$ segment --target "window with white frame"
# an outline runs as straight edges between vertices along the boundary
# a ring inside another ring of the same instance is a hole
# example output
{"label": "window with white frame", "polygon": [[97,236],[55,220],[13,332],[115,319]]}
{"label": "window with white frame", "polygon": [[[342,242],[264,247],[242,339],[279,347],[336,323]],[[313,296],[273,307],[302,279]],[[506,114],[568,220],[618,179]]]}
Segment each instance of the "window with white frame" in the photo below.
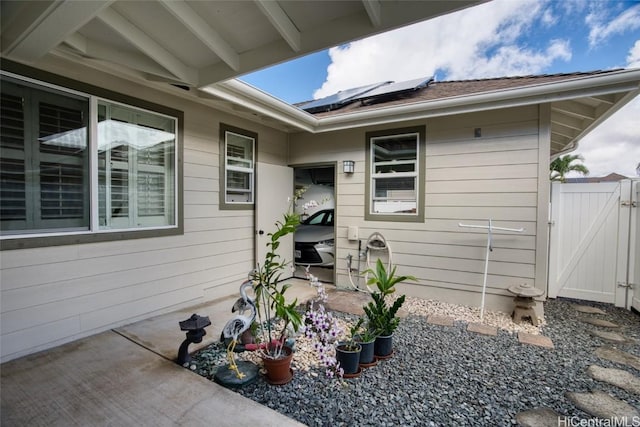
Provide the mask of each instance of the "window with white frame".
{"label": "window with white frame", "polygon": [[113,230],[132,231],[156,227],[176,227],[176,146],[177,118],[101,99],[94,96],[2,73],[2,81],[0,121],[0,231],[3,239],[52,234],[59,236],[70,233],[91,234]]}
{"label": "window with white frame", "polygon": [[369,178],[367,212],[368,218],[396,220],[401,217],[406,217],[410,221],[422,220],[423,214],[422,204],[423,196],[422,184],[424,173],[424,169],[422,160],[424,147],[424,132],[420,128],[403,130],[371,133],[367,133],[368,149],[368,172]]}
{"label": "window with white frame", "polygon": [[235,128],[221,123],[221,151],[224,155],[221,164],[223,171],[221,177],[224,184],[224,197],[221,201],[221,208],[227,208],[231,209],[236,208],[252,208],[254,202],[255,150],[257,136],[254,133]]}

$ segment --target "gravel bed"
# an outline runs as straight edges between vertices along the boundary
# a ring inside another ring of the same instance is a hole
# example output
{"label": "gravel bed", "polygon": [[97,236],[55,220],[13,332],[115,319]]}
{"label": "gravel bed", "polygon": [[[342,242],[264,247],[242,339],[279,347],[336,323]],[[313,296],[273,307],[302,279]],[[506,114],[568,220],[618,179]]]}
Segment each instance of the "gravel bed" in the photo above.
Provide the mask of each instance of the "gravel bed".
{"label": "gravel bed", "polygon": [[[442,426],[459,425],[492,426],[516,425],[515,416],[519,412],[540,407],[548,407],[563,415],[589,419],[589,415],[577,409],[563,394],[568,391],[582,392],[600,390],[619,398],[640,409],[640,397],[613,386],[591,379],[585,369],[592,364],[610,368],[626,369],[638,377],[640,371],[600,359],[592,353],[606,342],[589,334],[595,327],[579,321],[580,317],[594,317],[606,319],[623,326],[616,331],[640,342],[640,315],[609,305],[562,299],[545,302],[546,323],[541,332],[553,340],[555,350],[519,344],[516,334],[500,329],[497,336],[484,336],[466,331],[467,321],[457,321],[450,327],[427,324],[425,316],[412,314],[403,320],[394,336],[394,356],[362,372],[360,377],[346,380],[326,379],[322,369],[296,366],[293,381],[283,386],[271,386],[262,378],[236,392],[309,426]],[[193,371],[212,379],[218,365],[226,363],[223,346],[213,345],[194,355]],[[608,312],[606,316],[578,313],[571,305],[576,303],[598,307]],[[640,343],[619,346],[622,350],[640,356]],[[347,321],[350,316],[334,313]],[[255,357],[244,353],[239,357]]]}

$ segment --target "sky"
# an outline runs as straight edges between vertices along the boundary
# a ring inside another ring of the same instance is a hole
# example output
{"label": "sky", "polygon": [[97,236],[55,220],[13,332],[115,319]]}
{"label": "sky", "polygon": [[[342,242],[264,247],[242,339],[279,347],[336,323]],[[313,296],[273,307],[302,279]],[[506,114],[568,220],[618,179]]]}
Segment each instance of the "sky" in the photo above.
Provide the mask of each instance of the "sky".
{"label": "sky", "polygon": [[[321,98],[342,90],[386,80],[400,81],[433,76],[438,81],[472,79],[537,74],[547,74],[627,68],[640,68],[640,1],[582,0],[494,0],[488,3],[329,49],[244,76],[240,79],[289,103]],[[591,176],[603,176],[613,172],[632,177],[637,176],[636,167],[640,162],[640,97],[637,97],[581,140],[578,149],[572,153],[582,155]]]}

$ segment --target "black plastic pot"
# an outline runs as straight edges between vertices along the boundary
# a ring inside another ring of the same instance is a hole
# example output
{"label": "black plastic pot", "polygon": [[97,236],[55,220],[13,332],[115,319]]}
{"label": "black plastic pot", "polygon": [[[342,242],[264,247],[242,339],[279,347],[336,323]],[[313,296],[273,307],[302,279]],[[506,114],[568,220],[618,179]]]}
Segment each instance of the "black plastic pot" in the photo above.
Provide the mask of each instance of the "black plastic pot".
{"label": "black plastic pot", "polygon": [[383,357],[390,356],[393,351],[392,334],[387,336],[378,336],[375,341],[374,350],[374,354],[378,357]]}
{"label": "black plastic pot", "polygon": [[361,345],[361,350],[359,362],[361,364],[369,364],[375,361],[374,355],[374,351],[375,339],[368,342],[357,341]]}
{"label": "black plastic pot", "polygon": [[358,373],[359,369],[359,363],[361,350],[361,346],[357,344],[357,350],[348,350],[346,344],[340,343],[336,348],[336,358],[344,372],[345,375]]}

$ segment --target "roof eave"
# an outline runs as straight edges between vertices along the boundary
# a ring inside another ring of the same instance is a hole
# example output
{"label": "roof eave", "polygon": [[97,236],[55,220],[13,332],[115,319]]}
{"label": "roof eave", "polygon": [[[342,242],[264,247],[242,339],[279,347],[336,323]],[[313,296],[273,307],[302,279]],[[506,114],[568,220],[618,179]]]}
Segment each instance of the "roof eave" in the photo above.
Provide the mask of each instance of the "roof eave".
{"label": "roof eave", "polygon": [[206,92],[283,123],[297,130],[312,133],[321,133],[353,128],[450,115],[554,102],[613,93],[627,93],[620,101],[578,136],[574,140],[578,140],[634,97],[640,93],[640,69],[629,69],[598,75],[589,75],[556,82],[550,82],[516,88],[497,90],[447,98],[379,108],[358,112],[354,112],[319,118],[272,96],[242,81],[235,79],[201,88]]}
{"label": "roof eave", "polygon": [[321,118],[314,132],[326,132],[349,128],[391,123],[401,121],[475,112],[496,109],[562,101],[584,97],[626,92],[629,94],[622,99],[626,102],[618,102],[615,111],[640,92],[640,69],[631,69],[602,75],[588,76],[557,82],[552,82],[510,89],[503,89],[435,100],[380,108],[366,111],[349,113]]}
{"label": "roof eave", "polygon": [[299,130],[314,133],[319,123],[319,119],[310,114],[240,80],[236,79],[232,79],[227,81],[207,86],[200,89],[205,92],[228,101],[285,124]]}

